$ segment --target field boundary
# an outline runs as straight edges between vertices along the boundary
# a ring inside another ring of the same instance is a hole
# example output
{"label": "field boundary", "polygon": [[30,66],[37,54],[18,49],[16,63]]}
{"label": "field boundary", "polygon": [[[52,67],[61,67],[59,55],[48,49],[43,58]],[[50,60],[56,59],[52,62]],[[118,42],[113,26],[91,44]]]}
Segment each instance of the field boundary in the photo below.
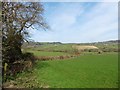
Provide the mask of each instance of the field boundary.
{"label": "field boundary", "polygon": [[36,57],[38,61],[39,60],[43,61],[54,60],[61,60],[71,58],[73,58],[80,55],[62,55],[60,56],[38,56]]}

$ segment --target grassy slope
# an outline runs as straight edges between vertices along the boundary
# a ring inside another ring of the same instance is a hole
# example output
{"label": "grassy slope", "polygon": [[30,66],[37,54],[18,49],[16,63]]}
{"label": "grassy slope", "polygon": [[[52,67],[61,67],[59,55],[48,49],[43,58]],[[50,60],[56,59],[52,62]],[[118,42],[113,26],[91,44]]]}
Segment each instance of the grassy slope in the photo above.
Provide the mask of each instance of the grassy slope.
{"label": "grassy slope", "polygon": [[59,50],[57,51],[62,50],[64,51],[67,50],[70,52],[73,52],[74,48],[73,50],[72,45],[67,44],[63,45],[65,44],[61,45],[61,44],[56,46],[54,45],[42,45],[38,47],[26,49],[25,48],[23,52],[30,52],[34,53],[35,56],[54,56],[67,55],[71,55],[68,53],[63,52],[59,52],[45,51],[38,51],[41,50]]}
{"label": "grassy slope", "polygon": [[53,52],[41,51],[28,51],[34,53],[35,56],[56,56],[65,55],[69,55],[67,53],[59,52]]}
{"label": "grassy slope", "polygon": [[30,48],[27,50],[31,50],[29,49],[34,50],[70,50],[68,51],[73,50],[72,45],[73,44],[63,44],[53,45],[47,44],[49,45],[42,45],[34,48]]}
{"label": "grassy slope", "polygon": [[[33,73],[29,74],[27,78],[34,77],[34,76],[36,77],[36,82],[33,82],[34,81],[29,82],[28,84],[34,83],[36,86],[36,83],[37,81],[38,82],[42,85],[47,85],[54,88],[56,87],[60,88],[69,88],[67,87],[74,88],[78,88],[76,87],[85,88],[101,88],[106,87],[110,88],[113,87],[117,87],[118,73],[117,71],[118,67],[118,61],[117,54],[113,54],[109,55],[110,54],[106,55],[104,54],[102,55],[83,55],[79,57],[75,58],[71,60],[59,61],[44,61],[40,62],[38,61],[33,71]],[[23,75],[21,75],[19,76],[26,77],[27,74]]]}

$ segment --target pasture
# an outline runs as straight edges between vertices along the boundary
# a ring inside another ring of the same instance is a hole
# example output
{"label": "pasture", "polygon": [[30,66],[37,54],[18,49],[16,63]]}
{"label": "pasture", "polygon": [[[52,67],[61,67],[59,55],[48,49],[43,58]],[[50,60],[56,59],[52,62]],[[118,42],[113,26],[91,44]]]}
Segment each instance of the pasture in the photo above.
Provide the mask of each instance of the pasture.
{"label": "pasture", "polygon": [[[118,53],[116,52],[117,44],[106,46],[106,44],[79,44],[44,44],[42,45],[35,46],[33,47],[23,48],[23,52],[28,52],[32,53],[37,57],[42,57],[41,59],[39,58],[36,60],[34,65],[32,69],[30,69],[27,71],[20,73],[17,74],[16,78],[13,79],[13,81],[6,82],[14,85],[11,87],[36,88],[117,88],[118,86]],[[60,57],[67,56],[70,58],[56,58],[60,56]],[[103,47],[104,47],[106,51],[103,51]],[[114,50],[115,48],[115,52],[110,50]],[[52,59],[48,59],[52,57]],[[41,60],[44,59],[46,60]]]}
{"label": "pasture", "polygon": [[[84,55],[77,57],[73,59],[62,60],[44,61],[37,61],[35,66],[33,69],[32,73],[28,73],[28,72],[18,75],[19,79],[18,77],[17,82],[19,82],[18,86],[21,87],[35,87],[54,88],[116,88],[118,84],[118,58],[117,54],[110,53],[112,54],[90,55]],[[22,81],[27,80],[27,83],[26,83]],[[35,79],[31,80],[33,76],[33,79],[35,76]]]}
{"label": "pasture", "polygon": [[34,53],[35,56],[58,56],[65,55],[69,55],[69,54],[62,52],[53,52],[41,51],[36,51],[32,50],[34,51],[30,51],[28,52]]}
{"label": "pasture", "polygon": [[[29,72],[25,72],[18,74],[16,79],[15,82],[17,82],[16,86],[19,87],[27,87],[33,88],[31,87],[38,88],[114,88],[118,87],[118,53],[116,52],[103,52],[99,54],[98,53],[102,46],[100,45],[96,45],[100,48],[94,47],[92,45],[92,47],[97,49],[99,51],[94,51],[89,51],[89,49],[86,51],[82,51],[80,50],[80,53],[80,54],[72,58],[68,58],[61,60],[57,59],[59,60],[53,59],[55,60],[45,60],[47,61],[36,60],[35,64],[31,71]],[[65,44],[55,45],[51,45],[47,44],[49,45],[43,45],[38,47],[26,49],[26,51],[31,52],[36,56],[58,56],[71,55],[77,52],[75,51],[79,51],[73,47],[73,44]],[[84,47],[83,45],[80,45],[86,49],[87,46]],[[91,48],[91,46],[89,46],[90,50]]]}

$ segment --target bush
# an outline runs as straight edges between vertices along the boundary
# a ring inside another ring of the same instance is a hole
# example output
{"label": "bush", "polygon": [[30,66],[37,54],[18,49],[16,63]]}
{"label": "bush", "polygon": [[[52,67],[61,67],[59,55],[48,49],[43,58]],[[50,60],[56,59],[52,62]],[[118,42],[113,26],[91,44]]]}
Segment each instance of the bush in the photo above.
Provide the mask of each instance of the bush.
{"label": "bush", "polygon": [[32,61],[30,62],[34,63],[36,59],[33,53],[25,52],[27,53],[23,53],[23,57],[22,55],[24,61]]}
{"label": "bush", "polygon": [[16,74],[21,72],[30,70],[32,67],[34,63],[36,58],[34,57],[33,53],[25,52],[27,53],[23,53],[21,59],[22,60],[14,60],[16,61],[8,65],[7,70],[8,71],[4,71],[4,70],[2,71],[6,74],[3,74],[5,78],[5,79],[9,79],[9,77],[14,76],[16,76]]}

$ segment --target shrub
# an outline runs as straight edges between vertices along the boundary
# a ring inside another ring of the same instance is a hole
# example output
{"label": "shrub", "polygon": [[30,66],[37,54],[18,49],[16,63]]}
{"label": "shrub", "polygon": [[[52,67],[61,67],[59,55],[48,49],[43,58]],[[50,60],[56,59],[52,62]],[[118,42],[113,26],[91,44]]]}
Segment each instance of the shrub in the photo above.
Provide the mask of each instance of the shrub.
{"label": "shrub", "polygon": [[31,69],[34,63],[36,58],[34,57],[33,53],[25,52],[27,53],[23,53],[21,59],[22,60],[17,60],[9,65],[7,68],[7,71],[5,77],[14,76],[18,73],[19,73],[26,70],[28,71],[28,69]]}
{"label": "shrub", "polygon": [[23,57],[22,55],[24,61],[31,61],[33,64],[35,62],[36,58],[33,53],[25,52],[27,53],[23,53]]}

